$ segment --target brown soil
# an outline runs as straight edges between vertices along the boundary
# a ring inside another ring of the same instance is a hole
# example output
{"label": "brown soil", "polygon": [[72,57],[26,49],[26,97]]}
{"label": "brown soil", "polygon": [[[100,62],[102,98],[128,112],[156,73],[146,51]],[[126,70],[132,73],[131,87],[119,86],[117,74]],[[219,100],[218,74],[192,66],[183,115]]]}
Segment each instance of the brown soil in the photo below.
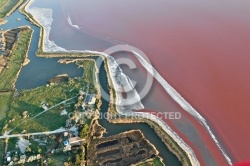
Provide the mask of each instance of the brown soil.
{"label": "brown soil", "polygon": [[99,165],[129,165],[137,163],[158,155],[158,151],[155,148],[144,136],[139,130],[133,130],[131,131],[125,132],[112,136],[104,138],[94,138],[90,141],[88,150],[87,155],[87,165],[94,165],[92,166]]}
{"label": "brown soil", "polygon": [[4,56],[0,56],[0,73],[1,73],[3,69],[4,69],[7,62],[6,61],[5,57]]}

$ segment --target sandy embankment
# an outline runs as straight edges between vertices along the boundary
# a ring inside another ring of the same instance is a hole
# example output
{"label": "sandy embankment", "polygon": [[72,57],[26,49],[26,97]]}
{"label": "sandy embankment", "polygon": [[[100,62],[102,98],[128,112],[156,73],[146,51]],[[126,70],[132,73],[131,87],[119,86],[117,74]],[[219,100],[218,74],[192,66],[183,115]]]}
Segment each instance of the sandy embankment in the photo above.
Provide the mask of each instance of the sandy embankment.
{"label": "sandy embankment", "polygon": [[0,21],[0,25],[3,25],[7,23],[7,20],[5,20],[1,19]]}
{"label": "sandy embankment", "polygon": [[6,41],[4,35],[6,31],[2,31],[0,32],[2,36],[1,40],[2,48],[0,49],[5,50]]}
{"label": "sandy embankment", "polygon": [[23,64],[22,63],[23,66],[27,65],[30,61],[29,59],[25,58]]}
{"label": "sandy embankment", "polygon": [[[34,0],[30,0],[25,7],[25,10],[33,15],[35,20],[41,24],[41,32],[42,36],[40,36],[39,49],[49,54],[53,54],[57,52],[63,53],[69,55],[69,51],[57,46],[53,41],[50,41],[48,36],[51,29],[51,24],[53,20],[52,17],[52,9],[29,8],[32,1]],[[77,51],[73,50],[72,52],[79,52],[83,55],[87,54],[92,55],[98,55],[104,59],[107,63],[107,71],[111,80],[109,80],[116,93],[116,98],[114,102],[116,103],[118,112],[122,115],[131,116],[135,115],[130,113],[132,112],[123,110],[123,104],[129,105],[128,100],[123,100],[121,92],[122,92],[121,79],[125,82],[126,86],[130,84],[129,80],[120,70],[119,77],[117,77],[116,70],[118,66],[113,58],[108,55],[104,53],[92,51]],[[146,113],[136,113],[136,115],[153,121],[159,124],[166,133],[173,138],[180,147],[187,153],[192,164],[197,166],[201,164],[198,161],[196,156],[191,148],[173,131],[170,128],[167,124],[160,119],[153,115]],[[130,108],[130,110],[134,108],[134,109],[143,108],[143,105],[139,102],[140,100],[139,96],[135,90],[134,95],[137,96],[138,102],[134,103]],[[132,86],[129,87],[132,88]]]}
{"label": "sandy embankment", "polygon": [[[0,55],[0,73],[1,73],[3,69],[4,69],[7,62],[6,61],[5,57]],[[4,32],[0,32],[2,36],[1,40],[2,48],[0,49],[4,50],[5,46],[5,43]]]}
{"label": "sandy embankment", "polygon": [[5,56],[0,56],[0,75],[3,69],[4,69],[7,62],[6,61],[4,57]]}

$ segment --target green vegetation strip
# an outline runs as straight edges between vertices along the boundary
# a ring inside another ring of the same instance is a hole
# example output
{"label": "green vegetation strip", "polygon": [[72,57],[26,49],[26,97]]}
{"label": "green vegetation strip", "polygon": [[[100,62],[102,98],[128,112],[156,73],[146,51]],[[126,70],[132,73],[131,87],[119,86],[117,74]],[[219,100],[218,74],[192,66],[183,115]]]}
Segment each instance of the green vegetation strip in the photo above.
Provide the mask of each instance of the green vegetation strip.
{"label": "green vegetation strip", "polygon": [[18,37],[17,41],[14,46],[10,54],[10,57],[8,61],[8,67],[10,68],[5,68],[0,75],[1,80],[0,85],[0,90],[11,90],[14,88],[14,84],[16,80],[18,74],[22,66],[22,62],[23,63],[29,49],[29,45],[31,40],[33,30],[32,30],[28,28],[27,29],[20,31]]}
{"label": "green vegetation strip", "polygon": [[[4,125],[5,120],[7,111],[9,110],[11,104],[11,100],[13,93],[11,92],[1,92],[0,95],[0,128],[2,129]],[[0,145],[0,153],[2,149],[1,148],[1,142]],[[1,130],[0,132],[1,134]],[[0,154],[2,154],[1,152]]]}
{"label": "green vegetation strip", "polygon": [[6,111],[9,109],[11,101],[12,93],[13,92],[0,92],[0,121],[4,119],[6,115]]}
{"label": "green vegetation strip", "polygon": [[3,159],[4,149],[4,139],[0,139],[0,165],[4,165],[2,159]]}
{"label": "green vegetation strip", "polygon": [[3,18],[14,10],[20,5],[18,4],[20,4],[25,0],[0,0],[0,19],[2,19]]}

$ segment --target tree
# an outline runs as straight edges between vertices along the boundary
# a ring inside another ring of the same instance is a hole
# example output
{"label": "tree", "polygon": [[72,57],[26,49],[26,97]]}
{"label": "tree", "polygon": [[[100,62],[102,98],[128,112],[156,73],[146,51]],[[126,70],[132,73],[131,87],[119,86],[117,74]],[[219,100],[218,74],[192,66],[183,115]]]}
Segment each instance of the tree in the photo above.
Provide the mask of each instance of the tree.
{"label": "tree", "polygon": [[64,166],[73,166],[72,162],[64,162]]}
{"label": "tree", "polygon": [[75,165],[77,166],[81,165],[81,158],[79,154],[77,154],[76,157],[75,161]]}
{"label": "tree", "polygon": [[87,136],[89,132],[89,128],[88,124],[85,124],[81,131],[80,132],[80,137],[83,138],[87,137]]}

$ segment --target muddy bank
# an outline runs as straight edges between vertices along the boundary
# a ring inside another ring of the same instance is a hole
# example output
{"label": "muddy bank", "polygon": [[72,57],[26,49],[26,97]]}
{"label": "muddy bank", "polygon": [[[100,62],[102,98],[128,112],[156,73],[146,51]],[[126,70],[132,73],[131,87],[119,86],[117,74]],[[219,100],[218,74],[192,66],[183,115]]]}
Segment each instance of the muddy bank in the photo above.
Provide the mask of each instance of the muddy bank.
{"label": "muddy bank", "polygon": [[4,56],[0,56],[0,75],[2,71],[6,66],[7,62],[7,61],[5,57]]}
{"label": "muddy bank", "polygon": [[3,25],[7,23],[7,20],[0,20],[0,25]]}
{"label": "muddy bank", "polygon": [[66,74],[61,74],[59,75],[58,75],[55,77],[48,80],[48,83],[50,84],[54,83],[52,84],[57,83],[67,83],[69,80],[69,76]]}

